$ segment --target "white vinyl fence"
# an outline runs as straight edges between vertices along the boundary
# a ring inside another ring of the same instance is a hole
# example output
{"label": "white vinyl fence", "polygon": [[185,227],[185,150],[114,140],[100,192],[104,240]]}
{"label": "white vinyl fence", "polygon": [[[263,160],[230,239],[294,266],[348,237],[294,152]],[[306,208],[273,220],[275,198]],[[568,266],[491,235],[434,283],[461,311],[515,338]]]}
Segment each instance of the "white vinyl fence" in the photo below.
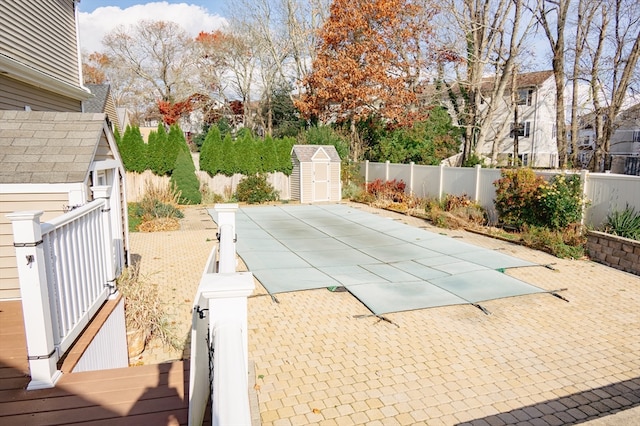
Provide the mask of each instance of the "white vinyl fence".
{"label": "white vinyl fence", "polygon": [[[367,183],[379,179],[386,181],[395,179],[404,181],[406,185],[406,192],[411,193],[421,198],[440,198],[447,194],[459,196],[465,194],[486,209],[490,218],[494,219],[496,215],[494,202],[496,193],[494,183],[501,175],[501,170],[479,167],[471,168],[417,165],[413,164],[372,163],[365,160],[359,168]],[[585,225],[597,228],[603,223],[611,212],[624,209],[627,205],[640,211],[640,176],[635,176],[579,171],[584,183],[584,195],[587,201],[583,220]],[[561,173],[577,173],[560,171],[541,171],[537,173],[546,178]]]}

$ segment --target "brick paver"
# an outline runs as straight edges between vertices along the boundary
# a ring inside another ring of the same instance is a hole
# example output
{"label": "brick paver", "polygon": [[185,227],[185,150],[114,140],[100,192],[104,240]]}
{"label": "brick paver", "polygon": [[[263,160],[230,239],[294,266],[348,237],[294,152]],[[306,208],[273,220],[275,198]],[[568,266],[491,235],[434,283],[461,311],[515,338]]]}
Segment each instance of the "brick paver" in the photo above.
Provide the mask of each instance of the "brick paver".
{"label": "brick paver", "polygon": [[[590,261],[564,260],[517,245],[466,232],[434,228],[422,220],[358,205],[353,207],[380,214],[543,265],[548,265],[507,270],[508,274],[563,296],[569,302],[545,293],[483,302],[490,315],[472,306],[462,305],[388,314],[382,319],[374,316],[351,294],[322,290],[277,294],[277,304],[258,282],[249,303],[249,355],[254,362],[262,425],[299,424],[355,424],[498,425],[511,424],[554,425],[580,423],[600,417],[593,425],[640,423],[640,278]],[[131,235],[132,254],[141,255],[141,269],[159,282],[169,311],[186,339],[190,325],[192,299],[215,237],[215,227],[203,208],[188,208],[182,231]],[[188,354],[168,352],[154,343],[142,356],[141,362],[161,362]]]}

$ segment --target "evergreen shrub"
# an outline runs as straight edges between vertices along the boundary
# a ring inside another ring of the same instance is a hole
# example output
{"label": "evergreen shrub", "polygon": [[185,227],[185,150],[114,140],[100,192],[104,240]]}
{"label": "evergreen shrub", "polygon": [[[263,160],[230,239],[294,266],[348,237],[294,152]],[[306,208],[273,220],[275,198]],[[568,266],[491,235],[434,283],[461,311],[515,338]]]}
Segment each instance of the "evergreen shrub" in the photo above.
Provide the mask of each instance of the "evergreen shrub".
{"label": "evergreen shrub", "polygon": [[176,192],[180,194],[179,199],[179,204],[199,204],[201,200],[200,183],[198,178],[195,173],[195,167],[190,153],[188,152],[181,151],[178,155],[174,169],[171,177],[170,182]]}
{"label": "evergreen shrub", "polygon": [[278,192],[267,181],[266,174],[258,174],[246,177],[239,182],[236,191],[235,198],[240,202],[245,202],[251,204],[259,204],[271,201],[276,201],[279,196]]}

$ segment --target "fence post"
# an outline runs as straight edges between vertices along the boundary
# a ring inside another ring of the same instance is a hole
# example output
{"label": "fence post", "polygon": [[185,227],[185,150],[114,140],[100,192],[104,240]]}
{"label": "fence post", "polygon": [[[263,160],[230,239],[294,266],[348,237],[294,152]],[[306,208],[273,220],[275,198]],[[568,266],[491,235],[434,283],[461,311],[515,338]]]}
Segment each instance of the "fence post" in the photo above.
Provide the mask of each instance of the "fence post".
{"label": "fence post", "polygon": [[106,263],[106,278],[105,276],[106,285],[110,290],[110,298],[113,299],[117,296],[115,269],[115,254],[111,223],[110,202],[110,186],[93,186],[91,188],[94,198],[104,200],[104,205],[101,210],[101,220],[103,225],[103,229]]}
{"label": "fence post", "polygon": [[365,177],[364,175],[365,181],[365,185],[369,183],[369,160],[365,160]]}
{"label": "fence post", "polygon": [[474,197],[473,201],[478,202],[479,202],[480,184],[481,164],[480,166],[479,164],[475,166],[475,190]]}
{"label": "fence post", "polygon": [[409,192],[412,196],[414,193],[414,166],[415,164],[412,160],[409,165],[410,166],[409,177]]}
{"label": "fence post", "polygon": [[438,193],[438,200],[441,201],[442,199],[443,194],[444,176],[444,164],[440,164],[439,169]]}
{"label": "fence post", "polygon": [[40,218],[44,211],[23,211],[5,215],[12,223],[21,296],[29,365],[31,380],[27,388],[28,390],[48,388],[54,387],[61,374],[56,365],[58,356],[54,343],[51,309],[49,303],[49,294]]}
{"label": "fence post", "polygon": [[582,198],[581,221],[581,225],[585,225],[586,206],[587,208],[589,190],[588,186],[589,184],[588,179],[589,181],[589,174],[588,170],[582,170],[580,174],[581,181],[582,185]]}
{"label": "fence post", "polygon": [[389,181],[389,171],[390,161],[388,160],[386,161],[385,162],[385,182],[388,181]]}

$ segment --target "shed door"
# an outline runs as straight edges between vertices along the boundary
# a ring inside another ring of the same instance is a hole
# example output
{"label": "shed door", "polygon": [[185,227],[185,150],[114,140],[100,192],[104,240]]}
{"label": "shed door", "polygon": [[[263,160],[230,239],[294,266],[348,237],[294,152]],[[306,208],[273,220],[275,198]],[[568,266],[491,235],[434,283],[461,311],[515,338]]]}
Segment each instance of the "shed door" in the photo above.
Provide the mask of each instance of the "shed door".
{"label": "shed door", "polygon": [[329,182],[330,178],[330,162],[313,162],[313,201],[328,201],[330,193],[329,194],[330,186]]}

